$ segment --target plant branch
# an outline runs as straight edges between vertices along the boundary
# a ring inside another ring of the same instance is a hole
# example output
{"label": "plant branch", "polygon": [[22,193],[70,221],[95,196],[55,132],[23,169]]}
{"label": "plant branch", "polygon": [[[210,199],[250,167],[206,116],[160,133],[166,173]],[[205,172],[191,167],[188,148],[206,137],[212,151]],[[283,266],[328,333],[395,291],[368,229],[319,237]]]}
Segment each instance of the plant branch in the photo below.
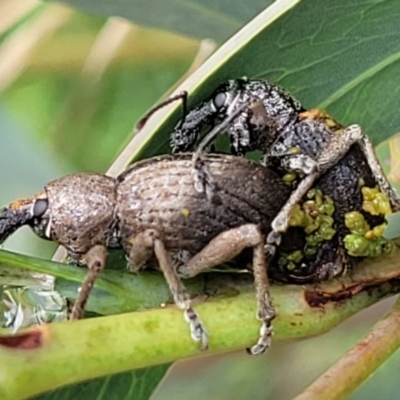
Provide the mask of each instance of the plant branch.
{"label": "plant branch", "polygon": [[345,399],[382,364],[397,350],[400,345],[400,300],[397,300],[395,305],[385,318],[381,320],[376,324],[368,335],[349,351],[335,364],[316,380],[299,395],[293,400],[315,400],[319,399],[334,400]]}
{"label": "plant branch", "polygon": [[[181,311],[172,306],[163,308],[70,322],[66,322],[32,328],[18,335],[0,337],[0,398],[7,400],[24,398],[71,383],[119,372],[165,363],[200,354],[199,345],[192,341]],[[400,291],[398,279],[400,272],[397,265],[398,251],[392,257],[364,264],[351,275],[315,286],[274,285],[272,289],[272,296],[279,315],[274,323],[276,340],[301,338],[325,332],[355,313],[385,297]],[[237,293],[237,295],[225,298],[214,299],[195,306],[210,334],[210,348],[207,354],[249,347],[257,340],[260,324],[255,317],[256,304],[254,292],[249,286],[251,279],[241,279],[242,274],[230,279],[231,274],[210,273],[199,277],[198,282],[202,282],[197,291],[205,290],[219,296]],[[163,295],[147,299],[147,305],[160,306],[155,303],[170,296],[164,285],[152,283],[146,288],[146,278],[142,280],[141,294],[131,293],[136,302],[141,295],[142,300],[148,298],[150,286],[154,291],[158,287]],[[125,309],[109,309],[106,312],[123,312],[130,302],[126,299]],[[133,280],[144,274],[123,274],[125,281],[130,275]],[[388,346],[385,351],[385,358],[395,346]]]}

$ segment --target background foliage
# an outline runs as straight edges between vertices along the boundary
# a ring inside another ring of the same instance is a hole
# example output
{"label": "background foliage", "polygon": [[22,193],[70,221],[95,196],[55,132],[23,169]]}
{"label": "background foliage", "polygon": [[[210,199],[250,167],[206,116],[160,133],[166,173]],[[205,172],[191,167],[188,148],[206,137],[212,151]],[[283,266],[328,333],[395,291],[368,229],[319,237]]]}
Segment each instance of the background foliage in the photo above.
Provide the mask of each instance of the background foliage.
{"label": "background foliage", "polygon": [[[31,0],[21,0],[19,10],[8,0],[0,1],[0,90],[0,114],[1,204],[31,193],[48,181],[63,173],[84,170],[104,171],[128,141],[135,121],[185,74],[197,53],[200,39],[210,37],[219,44],[261,11],[265,3],[257,1],[242,3],[228,1],[210,2],[121,1],[117,2],[78,0],[64,2],[76,9],[53,3],[44,4]],[[285,86],[307,106],[325,108],[343,123],[360,123],[377,144],[399,131],[399,65],[400,45],[398,25],[400,11],[395,0],[389,1],[333,0],[322,5],[316,0],[303,0],[287,14],[234,50],[228,60],[220,61],[205,82],[192,91],[192,103],[210,92],[221,80],[244,75],[272,80]],[[178,364],[153,398],[157,399],[199,397],[220,398],[288,398],[294,395],[351,346],[383,312],[385,305],[378,305],[368,313],[362,313],[326,335],[296,343],[276,343],[266,357],[251,358],[239,352],[220,357],[202,357],[189,364]],[[392,398],[398,391],[398,383],[395,377],[397,360],[393,357],[351,398]],[[141,157],[167,151],[168,139],[166,132],[176,118],[176,113],[139,152]],[[118,379],[131,383],[130,373],[118,378],[109,378],[84,386],[105,393],[118,390],[127,398],[135,386],[126,389]],[[7,243],[7,247],[49,257],[53,247],[41,246],[28,235],[28,245],[19,236]],[[119,19],[107,19],[111,14],[125,17],[143,26],[132,25]],[[72,398],[70,388],[63,391],[64,398]],[[161,376],[165,368],[160,367],[154,374]]]}

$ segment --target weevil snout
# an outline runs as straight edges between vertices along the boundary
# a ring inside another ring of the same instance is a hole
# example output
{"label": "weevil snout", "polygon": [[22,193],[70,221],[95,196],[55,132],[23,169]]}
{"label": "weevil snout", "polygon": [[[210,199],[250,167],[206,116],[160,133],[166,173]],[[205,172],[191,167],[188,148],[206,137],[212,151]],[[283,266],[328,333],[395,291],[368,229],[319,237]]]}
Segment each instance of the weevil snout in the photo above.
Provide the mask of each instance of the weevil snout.
{"label": "weevil snout", "polygon": [[4,242],[13,232],[22,226],[33,224],[34,218],[40,218],[46,211],[48,207],[48,201],[46,197],[35,197],[37,196],[18,200],[3,208],[0,212],[0,244]]}

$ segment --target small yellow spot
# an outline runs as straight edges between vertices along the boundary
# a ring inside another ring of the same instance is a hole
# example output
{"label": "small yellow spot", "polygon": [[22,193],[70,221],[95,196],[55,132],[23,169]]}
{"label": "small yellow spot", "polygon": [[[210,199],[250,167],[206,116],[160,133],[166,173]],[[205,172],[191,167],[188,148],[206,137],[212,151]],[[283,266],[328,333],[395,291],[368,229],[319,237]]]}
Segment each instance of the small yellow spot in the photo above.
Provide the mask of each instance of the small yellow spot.
{"label": "small yellow spot", "polygon": [[300,120],[309,119],[315,119],[313,120],[324,118],[326,114],[327,113],[322,110],[318,110],[320,109],[313,108],[299,114],[299,116]]}
{"label": "small yellow spot", "polygon": [[294,146],[288,149],[288,154],[293,155],[297,154],[301,154],[302,152],[301,148],[297,146]]}
{"label": "small yellow spot", "polygon": [[190,210],[186,208],[184,208],[181,210],[181,214],[186,218],[190,216]]}
{"label": "small yellow spot", "polygon": [[13,209],[14,210],[19,210],[21,208],[21,204],[22,205],[20,200],[17,200],[10,204],[9,208]]}
{"label": "small yellow spot", "polygon": [[304,255],[302,251],[301,250],[298,250],[294,251],[287,256],[287,260],[295,263],[299,263],[303,259]]}
{"label": "small yellow spot", "polygon": [[360,212],[356,211],[352,211],[345,214],[345,225],[350,231],[352,233],[360,235],[363,235],[370,231],[370,227],[364,217]]}
{"label": "small yellow spot", "polygon": [[373,231],[372,230],[368,230],[370,231],[367,231],[364,235],[365,238],[369,240],[373,239],[375,236]]}
{"label": "small yellow spot", "polygon": [[384,223],[375,227],[371,230],[367,231],[364,235],[364,237],[368,239],[372,239],[377,238],[382,236],[386,229],[387,225],[387,223]]}
{"label": "small yellow spot", "polygon": [[282,177],[284,178],[282,178],[285,183],[290,183],[294,182],[297,178],[297,174],[295,173],[287,173]]}

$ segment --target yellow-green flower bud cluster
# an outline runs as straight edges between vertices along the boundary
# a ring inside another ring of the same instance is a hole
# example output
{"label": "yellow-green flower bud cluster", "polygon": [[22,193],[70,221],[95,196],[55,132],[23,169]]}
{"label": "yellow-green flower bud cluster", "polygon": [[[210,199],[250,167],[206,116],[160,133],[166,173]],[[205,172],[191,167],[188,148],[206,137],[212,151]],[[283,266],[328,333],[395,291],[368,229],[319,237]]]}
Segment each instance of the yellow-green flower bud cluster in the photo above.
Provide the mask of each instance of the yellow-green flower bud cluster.
{"label": "yellow-green flower bud cluster", "polygon": [[289,221],[289,225],[293,227],[303,227],[305,234],[306,244],[303,249],[299,249],[287,255],[282,255],[278,262],[281,267],[285,267],[289,269],[295,269],[298,264],[305,258],[312,256],[317,252],[321,244],[332,239],[336,232],[333,227],[334,221],[332,216],[334,211],[334,205],[331,198],[323,195],[321,191],[317,189],[311,189],[306,196],[306,200],[301,204],[297,204],[292,211]]}
{"label": "yellow-green flower bud cluster", "polygon": [[[387,225],[386,223],[381,224],[371,229],[368,223],[360,212],[353,211],[345,214],[345,226],[349,229],[350,233],[344,237],[344,244],[348,254],[354,257],[376,257],[390,252],[394,247],[393,243],[382,237]],[[361,190],[363,197],[363,202],[362,209],[372,215],[376,216],[380,215],[384,216],[392,212],[389,200],[385,194],[380,191],[378,187],[370,188],[365,186]]]}
{"label": "yellow-green flower bud cluster", "polygon": [[385,194],[381,192],[378,186],[371,188],[365,186],[361,189],[364,201],[362,206],[363,210],[373,215],[386,215],[392,213],[390,202],[388,198]]}

